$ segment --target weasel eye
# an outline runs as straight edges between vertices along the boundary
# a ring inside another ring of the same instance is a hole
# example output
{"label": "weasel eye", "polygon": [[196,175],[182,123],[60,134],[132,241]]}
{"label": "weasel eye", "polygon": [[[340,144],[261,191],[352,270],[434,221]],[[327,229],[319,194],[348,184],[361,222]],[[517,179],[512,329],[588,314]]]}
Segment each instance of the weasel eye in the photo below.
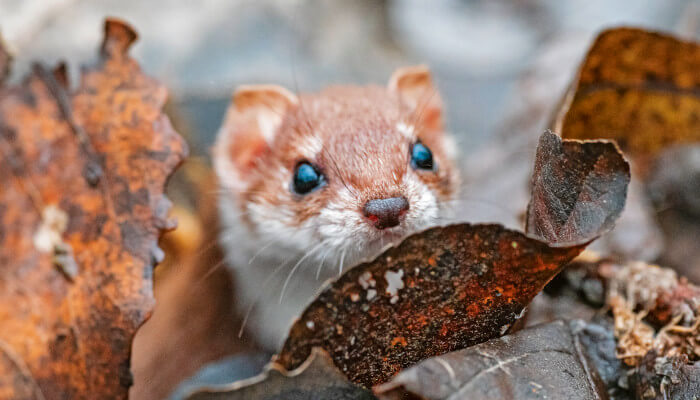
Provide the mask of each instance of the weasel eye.
{"label": "weasel eye", "polygon": [[433,157],[431,152],[429,148],[417,141],[411,148],[411,163],[414,168],[419,169],[432,170],[434,166]]}
{"label": "weasel eye", "polygon": [[313,165],[306,161],[303,161],[297,165],[294,173],[293,182],[293,188],[296,193],[301,194],[307,194],[323,184],[324,180],[323,176]]}

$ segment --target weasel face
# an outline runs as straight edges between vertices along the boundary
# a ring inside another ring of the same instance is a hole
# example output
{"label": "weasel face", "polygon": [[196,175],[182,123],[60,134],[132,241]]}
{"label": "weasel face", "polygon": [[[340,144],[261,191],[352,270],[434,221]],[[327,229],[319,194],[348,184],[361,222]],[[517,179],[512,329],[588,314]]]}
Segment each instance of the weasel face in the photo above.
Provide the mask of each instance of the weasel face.
{"label": "weasel face", "polygon": [[333,87],[318,93],[296,97],[280,88],[266,86],[249,88],[237,94],[215,148],[215,166],[224,192],[240,210],[233,211],[243,215],[240,220],[262,245],[270,243],[280,251],[292,252],[309,258],[350,265],[359,259],[372,256],[385,245],[438,222],[458,186],[457,172],[449,156],[450,142],[442,130],[440,101],[432,86],[427,69],[421,67],[397,71],[388,88],[374,86],[362,87]]}

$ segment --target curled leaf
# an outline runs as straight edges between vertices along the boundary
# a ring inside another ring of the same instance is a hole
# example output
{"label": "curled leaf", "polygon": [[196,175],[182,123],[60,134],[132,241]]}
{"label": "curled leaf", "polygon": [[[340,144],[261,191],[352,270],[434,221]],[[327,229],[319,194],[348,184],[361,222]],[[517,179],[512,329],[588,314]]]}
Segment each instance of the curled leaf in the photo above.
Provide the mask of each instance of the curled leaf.
{"label": "curled leaf", "polygon": [[186,146],[161,111],[168,93],[162,85],[145,75],[126,52],[137,36],[129,26],[117,20],[107,20],[98,65],[84,69],[79,87],[69,92],[63,66],[52,72],[38,65],[20,86],[0,86],[0,278],[0,398],[53,399],[126,398],[131,379],[129,356],[132,337],[152,309],[152,267],[163,256],[156,243],[162,231],[175,226],[167,217],[170,202],[162,195],[166,179],[187,153]]}
{"label": "curled leaf", "polygon": [[600,141],[588,142],[584,145],[576,141],[563,141],[556,135],[548,131],[541,136],[536,156],[532,184],[532,196],[528,211],[527,232],[552,244],[578,244],[590,240],[611,229],[624,207],[630,176],[629,167],[619,151],[613,142]]}

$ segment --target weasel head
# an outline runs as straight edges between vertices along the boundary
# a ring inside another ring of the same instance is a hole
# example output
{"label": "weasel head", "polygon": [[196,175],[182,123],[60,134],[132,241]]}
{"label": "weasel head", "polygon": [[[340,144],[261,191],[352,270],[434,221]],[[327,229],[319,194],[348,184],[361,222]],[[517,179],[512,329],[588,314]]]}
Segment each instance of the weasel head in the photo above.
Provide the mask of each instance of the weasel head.
{"label": "weasel head", "polygon": [[349,265],[361,258],[373,256],[384,246],[410,234],[436,224],[457,190],[459,179],[451,155],[455,147],[443,128],[441,100],[433,85],[429,71],[424,67],[409,67],[396,71],[387,86],[337,86],[315,93],[297,96],[281,87],[269,85],[243,86],[236,91],[214,148],[214,162],[223,195],[227,200],[221,206],[239,208],[222,212],[241,214],[238,222],[261,244],[274,242],[275,251],[307,254],[310,259],[344,260]]}

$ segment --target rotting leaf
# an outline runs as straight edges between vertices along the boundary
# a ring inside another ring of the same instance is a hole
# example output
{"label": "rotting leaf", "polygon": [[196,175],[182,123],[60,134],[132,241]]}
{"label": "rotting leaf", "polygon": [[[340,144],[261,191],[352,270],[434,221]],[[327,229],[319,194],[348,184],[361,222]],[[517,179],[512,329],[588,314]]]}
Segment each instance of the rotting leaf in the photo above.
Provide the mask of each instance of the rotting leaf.
{"label": "rotting leaf", "polygon": [[[549,196],[548,201],[570,204],[569,193],[578,192],[577,199],[589,202],[585,207],[596,213],[594,198],[604,202],[597,206],[611,214],[609,218],[601,213],[590,223],[573,225],[583,230],[578,237],[575,230],[567,231],[564,243],[549,243],[497,225],[478,225],[462,224],[433,229],[411,236],[373,261],[352,268],[326,288],[296,321],[276,361],[289,370],[300,366],[316,346],[327,350],[340,370],[352,381],[368,387],[385,382],[397,372],[426,358],[461,349],[503,335],[523,314],[523,310],[552,277],[591,241],[608,229],[624,204],[625,187],[629,180],[629,167],[614,145],[605,145],[606,151],[599,152],[600,143],[565,142],[563,146],[581,147],[578,151],[564,152],[571,160],[560,160],[561,154],[551,150],[559,137],[545,132],[537,149],[541,165],[552,165],[562,168],[578,168],[599,163],[612,169],[588,169],[591,174],[611,174],[610,187],[591,187],[602,192],[585,196],[581,179],[588,179],[586,174],[573,174],[580,179],[540,179],[538,174],[549,170],[542,168],[535,171],[534,182],[542,182],[536,189],[562,195],[568,200]],[[541,201],[533,196],[538,205],[529,208],[529,219],[545,226],[563,226],[558,214],[549,212]],[[395,274],[401,276],[402,289],[389,283]],[[624,199],[607,198],[607,192]]]}
{"label": "rotting leaf", "polygon": [[563,141],[556,135],[547,130],[540,139],[536,156],[532,184],[532,195],[529,208],[526,232],[530,234],[542,238],[551,244],[570,244],[593,238],[600,233],[611,229],[624,207],[630,176],[629,166],[623,158],[612,156],[620,153],[614,143],[602,141],[589,142],[584,146],[575,141]]}
{"label": "rotting leaf", "polygon": [[601,379],[594,370],[589,369],[586,355],[582,352],[575,329],[565,322],[557,321],[551,323],[530,328],[465,349],[425,360],[414,366],[401,372],[389,382],[374,388],[375,393],[381,399],[389,400],[410,399],[442,400],[447,399],[522,399],[543,398],[581,400],[608,398]]}
{"label": "rotting leaf", "polygon": [[572,87],[552,126],[562,137],[570,139],[615,139],[622,149],[636,158],[645,158],[672,144],[700,142],[700,45],[666,35],[633,28],[616,28],[601,33],[591,47],[579,72],[577,81]]}
{"label": "rotting leaf", "polygon": [[335,399],[340,400],[368,400],[375,399],[371,392],[350,383],[347,379],[334,365],[327,352],[316,347],[311,353],[310,357],[295,370],[288,371],[276,363],[270,363],[262,374],[252,378],[217,387],[201,388],[187,397],[188,400],[238,400],[258,399],[265,400]]}
{"label": "rotting leaf", "polygon": [[70,93],[63,65],[52,72],[38,65],[20,86],[0,86],[0,212],[0,399],[126,398],[131,379],[129,360],[132,337],[152,309],[152,267],[163,256],[156,244],[162,230],[175,227],[167,218],[169,202],[162,194],[166,179],[187,153],[186,147],[161,110],[168,92],[162,85],[141,73],[138,64],[126,54],[137,35],[128,25],[116,20],[107,20],[98,64],[84,69],[79,87]]}

